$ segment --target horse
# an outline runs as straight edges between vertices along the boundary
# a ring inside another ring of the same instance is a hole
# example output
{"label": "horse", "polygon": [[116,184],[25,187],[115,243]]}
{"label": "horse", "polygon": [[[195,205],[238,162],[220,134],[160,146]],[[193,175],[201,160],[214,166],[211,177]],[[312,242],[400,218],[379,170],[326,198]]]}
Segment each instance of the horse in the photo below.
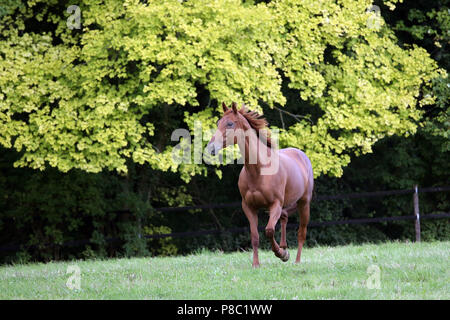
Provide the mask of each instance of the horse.
{"label": "horse", "polygon": [[[271,243],[273,253],[284,262],[289,260],[286,238],[286,227],[289,215],[298,210],[300,218],[300,225],[298,231],[298,249],[295,263],[300,263],[302,249],[306,239],[307,227],[310,215],[310,206],[314,185],[314,180],[311,162],[304,152],[295,148],[275,149],[267,129],[268,123],[261,115],[254,111],[249,111],[244,104],[238,111],[237,105],[234,101],[230,109],[222,102],[223,116],[217,123],[217,129],[207,146],[207,151],[213,156],[217,154],[219,150],[233,144],[238,144],[244,163],[239,176],[238,186],[242,199],[242,208],[250,224],[251,241],[253,252],[253,261],[252,266],[256,268],[260,266],[258,255],[259,240],[258,225],[258,210],[262,208],[268,209],[269,219],[265,229],[265,235]],[[281,235],[280,246],[275,239],[275,227],[279,219],[281,223]]]}

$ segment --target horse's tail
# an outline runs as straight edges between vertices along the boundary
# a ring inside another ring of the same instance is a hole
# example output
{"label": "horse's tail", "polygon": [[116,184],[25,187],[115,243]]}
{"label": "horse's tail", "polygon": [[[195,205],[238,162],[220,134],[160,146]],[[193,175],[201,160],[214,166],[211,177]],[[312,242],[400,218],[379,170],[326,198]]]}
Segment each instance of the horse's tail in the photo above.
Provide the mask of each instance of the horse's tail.
{"label": "horse's tail", "polygon": [[308,157],[310,168],[310,173],[309,171],[310,178],[312,181],[312,191],[311,202],[315,200],[317,197],[316,189],[315,185],[314,176],[312,165]]}
{"label": "horse's tail", "polygon": [[308,196],[310,196],[310,202],[312,202],[316,197],[315,187],[314,174],[311,161],[310,160],[306,154],[302,151],[298,149],[297,149],[304,165],[308,172],[308,180],[307,178],[308,184]]}

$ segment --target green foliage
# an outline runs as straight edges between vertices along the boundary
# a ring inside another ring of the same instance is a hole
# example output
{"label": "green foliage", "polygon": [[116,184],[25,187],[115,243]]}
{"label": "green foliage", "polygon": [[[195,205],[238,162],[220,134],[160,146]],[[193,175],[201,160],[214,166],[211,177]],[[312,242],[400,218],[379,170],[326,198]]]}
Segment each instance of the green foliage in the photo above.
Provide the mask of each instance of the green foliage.
{"label": "green foliage", "polygon": [[[450,39],[450,35],[448,32],[450,25],[449,2],[444,0],[445,1],[439,1],[435,4],[439,8],[432,8],[429,10],[421,10],[418,8],[412,8],[408,11],[407,20],[401,20],[396,23],[394,30],[406,32],[412,36],[417,41],[426,42],[425,45],[431,45],[437,48],[442,48],[447,46]],[[441,53],[443,55],[443,59],[448,59],[449,53],[445,51]],[[440,60],[440,57],[436,60]]]}
{"label": "green foliage", "polygon": [[[107,173],[97,174],[87,173],[80,170],[72,170],[68,173],[62,173],[52,167],[42,172],[26,168],[13,168],[12,164],[18,156],[0,148],[0,246],[22,245],[20,251],[1,251],[0,262],[24,262],[36,260],[45,261],[56,259],[87,258],[114,256],[139,256],[151,253],[168,255],[177,253],[171,238],[148,241],[144,236],[148,234],[170,232],[170,228],[164,226],[158,214],[152,210],[148,200],[142,192],[147,189],[144,183],[136,178],[132,179],[120,177]],[[154,190],[154,201],[164,198],[164,194]],[[134,174],[142,178],[147,178],[146,173]],[[184,200],[180,191],[180,199],[189,204],[189,198]],[[177,198],[172,203],[178,206]],[[76,244],[81,240],[81,244]]]}
{"label": "green foliage", "polygon": [[[424,130],[420,130],[414,137],[405,138],[394,137],[381,141],[375,145],[373,154],[367,155],[354,160],[352,164],[345,170],[341,183],[352,187],[359,186],[361,191],[391,189],[412,189],[416,183],[421,187],[448,185],[450,175],[449,152],[442,151],[442,146],[448,141],[431,135]],[[352,205],[347,208],[351,212],[360,212],[364,214],[371,211],[377,212],[375,216],[404,216],[413,214],[412,195],[408,194],[403,196],[395,196],[378,199],[361,201],[352,201]],[[419,193],[420,215],[449,212],[450,195],[447,191],[438,193]],[[397,239],[414,239],[413,221],[388,223],[379,229],[389,237]],[[442,225],[448,225],[448,220],[423,220],[423,240],[445,239],[449,238],[448,228]]]}
{"label": "green foliage", "polygon": [[[175,255],[178,249],[173,243],[171,237],[162,238],[157,240],[149,240],[149,242],[156,242],[157,244],[151,245],[152,250],[152,254],[165,256],[168,255]],[[168,227],[162,226],[144,226],[144,235],[170,234],[172,230]]]}
{"label": "green foliage", "polygon": [[[185,127],[194,133],[196,121],[203,124],[203,146],[208,140],[220,114],[220,101],[241,101],[264,113],[272,127],[280,129],[280,145],[299,147],[311,158],[316,176],[316,193],[327,194],[409,188],[416,183],[420,186],[447,185],[449,180],[449,111],[448,0],[378,1],[382,16],[368,11],[371,1],[344,0],[340,1],[287,0],[271,1],[206,0],[194,1],[158,0],[145,4],[138,1],[85,1],[79,4],[81,12],[81,29],[69,29],[67,7],[73,3],[65,1],[21,1],[7,0],[0,7],[0,145],[8,149],[0,149],[0,243],[33,245],[1,257],[2,261],[26,262],[39,260],[190,253],[201,247],[226,251],[251,248],[249,233],[226,233],[188,238],[147,239],[146,235],[249,226],[240,208],[160,213],[151,207],[234,202],[240,198],[236,183],[240,165],[221,167],[172,162],[170,136],[174,128]],[[307,246],[325,244],[332,245],[392,239],[414,239],[412,221],[381,224],[349,225],[308,229]],[[369,200],[313,202],[311,221],[326,221],[353,218],[408,215],[412,213],[411,196]],[[448,212],[449,193],[420,195],[421,214]],[[422,220],[423,240],[448,239],[449,229],[447,220]],[[91,241],[88,245],[61,247],[61,243],[78,239]],[[297,243],[295,229],[288,229],[288,243],[292,248]],[[269,249],[269,244],[261,233],[261,247]],[[260,225],[265,225],[267,216],[260,214]],[[222,179],[205,178],[215,173]],[[289,223],[298,222],[293,215]]]}
{"label": "green foliage", "polygon": [[[433,58],[438,62],[441,67],[449,71],[450,67],[450,54],[449,50],[450,36],[450,2],[447,0],[441,0],[430,3],[427,1],[419,1],[404,7],[400,7],[406,19],[400,19],[394,23],[394,29],[399,33],[411,38],[417,43],[428,50]],[[443,137],[446,141],[442,146],[442,152],[450,150],[449,138],[450,122],[449,123],[450,113],[449,105],[450,97],[450,81],[446,73],[441,76],[433,80],[433,94],[436,98],[436,101],[432,108],[429,108],[425,114],[425,131],[429,132],[430,134]]]}
{"label": "green foliage", "polygon": [[[159,0],[144,4],[136,0],[83,1],[80,5],[82,29],[69,29],[66,24],[68,2],[36,0],[9,6],[1,18],[0,39],[0,144],[23,153],[16,165],[43,170],[47,164],[64,172],[74,168],[90,172],[99,172],[104,169],[128,172],[127,160],[148,165],[157,170],[178,172],[186,182],[194,175],[207,172],[203,165],[179,165],[172,161],[167,129],[183,126],[182,116],[175,121],[158,121],[161,113],[183,112],[186,122],[197,119],[203,121],[205,128],[214,125],[215,116],[204,118],[204,112],[211,115],[219,101],[240,101],[249,104],[251,108],[269,110],[273,107],[287,105],[282,89],[283,80],[298,94],[292,104],[309,104],[321,109],[323,115],[313,122],[301,121],[281,130],[280,145],[302,148],[311,158],[316,176],[323,173],[340,176],[351,155],[371,152],[371,145],[385,136],[413,134],[422,112],[419,107],[433,102],[433,96],[420,97],[421,88],[430,87],[432,79],[438,77],[437,66],[425,51],[418,47],[402,48],[397,45],[397,39],[381,17],[374,17],[367,10],[371,1],[305,1],[291,0],[254,4],[237,0],[197,1]],[[368,19],[377,19],[376,27],[370,27]]]}

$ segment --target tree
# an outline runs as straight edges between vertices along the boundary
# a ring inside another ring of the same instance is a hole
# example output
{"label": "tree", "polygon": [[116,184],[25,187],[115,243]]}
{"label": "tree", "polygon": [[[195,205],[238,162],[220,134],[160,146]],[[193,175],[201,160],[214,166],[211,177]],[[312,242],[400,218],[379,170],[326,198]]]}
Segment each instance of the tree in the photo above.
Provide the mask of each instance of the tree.
{"label": "tree", "polygon": [[[431,57],[438,62],[438,64],[448,72],[450,65],[450,54],[448,48],[450,41],[450,35],[449,31],[450,27],[450,1],[446,0],[440,0],[432,3],[425,1],[416,1],[408,6],[401,6],[399,11],[406,17],[396,22],[394,29],[425,48],[429,52]],[[435,136],[440,136],[444,138],[446,142],[442,145],[442,151],[450,151],[450,144],[449,140],[450,134],[450,80],[445,74],[433,80],[433,90],[436,97],[436,103],[427,109],[424,118],[424,130],[429,133]]]}
{"label": "tree", "polygon": [[253,110],[265,111],[275,108],[285,111],[286,100],[282,88],[284,83],[297,93],[297,101],[288,107],[301,109],[303,113],[294,117],[299,121],[280,130],[280,145],[302,148],[311,159],[316,176],[323,173],[339,176],[352,155],[370,152],[372,144],[385,136],[414,134],[423,111],[421,107],[435,101],[430,89],[433,79],[446,76],[424,49],[418,47],[400,48],[394,34],[381,18],[370,10],[371,1],[344,0],[340,1],[289,0],[255,4],[236,0],[198,1],[156,0],[146,4],[133,0],[84,1],[79,7],[81,14],[81,29],[68,29],[68,2],[35,0],[24,3],[12,1],[1,14],[0,46],[0,142],[4,147],[17,149],[22,155],[15,165],[43,169],[48,165],[65,172],[75,167],[92,173],[105,169],[127,172],[127,161],[146,164],[158,170],[179,172],[186,182],[191,176],[205,171],[205,165],[175,163],[171,158],[172,144],[169,138],[171,129],[186,125],[192,132],[195,120],[202,121],[205,140],[218,118],[218,102],[245,101]]}

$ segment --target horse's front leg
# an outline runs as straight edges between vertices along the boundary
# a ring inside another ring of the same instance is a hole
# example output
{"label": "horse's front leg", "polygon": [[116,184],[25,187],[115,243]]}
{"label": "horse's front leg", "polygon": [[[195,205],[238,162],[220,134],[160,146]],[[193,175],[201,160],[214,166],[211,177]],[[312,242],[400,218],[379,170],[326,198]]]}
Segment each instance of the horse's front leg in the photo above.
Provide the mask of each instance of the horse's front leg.
{"label": "horse's front leg", "polygon": [[284,249],[279,246],[275,239],[275,227],[277,223],[281,216],[282,210],[280,203],[277,200],[270,208],[270,212],[269,221],[265,229],[265,234],[271,243],[272,250],[276,256],[285,262],[289,259],[289,255],[288,251]]}
{"label": "horse's front leg", "polygon": [[245,202],[246,201],[242,201],[242,207],[245,214],[248,219],[250,226],[251,236],[251,240],[253,251],[253,261],[252,266],[256,268],[260,266],[258,255],[259,240],[258,225],[258,219],[257,210],[255,210],[249,207]]}

